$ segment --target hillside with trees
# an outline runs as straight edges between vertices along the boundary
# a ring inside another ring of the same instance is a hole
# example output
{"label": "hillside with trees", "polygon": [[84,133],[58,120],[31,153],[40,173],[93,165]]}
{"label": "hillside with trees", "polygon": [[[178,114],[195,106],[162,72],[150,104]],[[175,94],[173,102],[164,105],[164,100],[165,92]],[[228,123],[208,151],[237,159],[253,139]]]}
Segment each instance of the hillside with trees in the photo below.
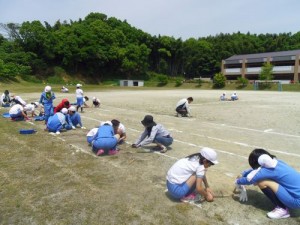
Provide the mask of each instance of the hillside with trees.
{"label": "hillside with trees", "polygon": [[158,74],[170,77],[181,77],[186,80],[196,77],[211,77],[220,72],[221,60],[237,54],[246,54],[300,49],[300,32],[293,34],[289,33],[273,34],[244,34],[239,32],[231,34],[225,34],[221,33],[215,36],[192,38],[185,40],[167,36],[153,36],[134,27],[126,22],[113,17],[108,18],[105,14],[97,13],[91,13],[83,19],[76,21],[62,22],[58,21],[52,26],[46,22],[35,21],[18,24],[11,23],[7,24],[0,24],[2,32],[0,36],[0,79],[12,79],[17,76],[27,79],[39,81],[50,77],[59,81],[60,74],[71,76],[81,76],[86,78],[87,82],[99,82],[116,79],[142,79],[147,80]]}

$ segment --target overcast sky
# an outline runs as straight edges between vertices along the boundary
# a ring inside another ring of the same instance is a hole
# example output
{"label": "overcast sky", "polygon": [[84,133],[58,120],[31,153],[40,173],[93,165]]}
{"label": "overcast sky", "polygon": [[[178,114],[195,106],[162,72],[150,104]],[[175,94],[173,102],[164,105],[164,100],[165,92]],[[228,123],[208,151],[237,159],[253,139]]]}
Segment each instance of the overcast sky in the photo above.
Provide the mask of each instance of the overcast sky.
{"label": "overcast sky", "polygon": [[84,19],[89,13],[94,12],[104,13],[109,17],[115,17],[121,20],[126,20],[131,25],[152,35],[164,35],[171,36],[185,40],[191,37],[197,38],[201,37],[214,36],[220,33],[230,33],[238,32],[256,34],[276,33],[276,34],[289,32],[294,33],[300,31],[300,0],[0,0],[0,23],[6,23],[10,22],[19,23],[26,21],[40,20],[42,23],[46,21],[52,25],[57,21],[71,20],[75,21],[80,18]]}

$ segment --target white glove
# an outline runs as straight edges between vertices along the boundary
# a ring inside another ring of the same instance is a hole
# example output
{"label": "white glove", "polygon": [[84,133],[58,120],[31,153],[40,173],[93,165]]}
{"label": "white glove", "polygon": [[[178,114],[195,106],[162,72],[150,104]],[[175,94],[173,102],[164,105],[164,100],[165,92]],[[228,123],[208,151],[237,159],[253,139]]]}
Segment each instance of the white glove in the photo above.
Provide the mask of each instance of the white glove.
{"label": "white glove", "polygon": [[87,128],[82,126],[81,129],[85,129]]}
{"label": "white glove", "polygon": [[76,129],[76,127],[74,126],[72,126],[72,129]]}
{"label": "white glove", "polygon": [[56,134],[60,134],[60,131],[56,131]]}
{"label": "white glove", "polygon": [[244,202],[248,201],[248,198],[246,189],[244,185],[240,185],[236,184],[236,188],[240,193],[239,197],[239,201]]}

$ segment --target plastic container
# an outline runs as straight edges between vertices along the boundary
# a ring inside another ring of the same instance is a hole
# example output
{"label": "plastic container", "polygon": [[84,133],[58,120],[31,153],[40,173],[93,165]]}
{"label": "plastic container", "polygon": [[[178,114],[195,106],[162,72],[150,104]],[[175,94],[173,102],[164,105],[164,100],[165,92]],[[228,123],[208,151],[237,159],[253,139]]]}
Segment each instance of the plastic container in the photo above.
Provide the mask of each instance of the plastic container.
{"label": "plastic container", "polygon": [[4,113],[1,115],[5,118],[10,118],[10,116],[8,112]]}
{"label": "plastic container", "polygon": [[22,129],[18,132],[21,134],[32,134],[38,132],[36,130],[32,129]]}

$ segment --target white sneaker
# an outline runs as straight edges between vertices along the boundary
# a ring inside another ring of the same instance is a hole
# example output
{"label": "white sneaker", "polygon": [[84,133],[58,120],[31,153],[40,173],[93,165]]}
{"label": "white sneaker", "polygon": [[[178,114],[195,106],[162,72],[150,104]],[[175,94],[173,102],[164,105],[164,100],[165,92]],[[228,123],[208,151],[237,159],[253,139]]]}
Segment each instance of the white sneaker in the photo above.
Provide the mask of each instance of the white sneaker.
{"label": "white sneaker", "polygon": [[272,219],[277,219],[286,218],[290,217],[289,210],[287,209],[282,208],[278,207],[277,206],[274,210],[268,213],[267,214],[268,217]]}

